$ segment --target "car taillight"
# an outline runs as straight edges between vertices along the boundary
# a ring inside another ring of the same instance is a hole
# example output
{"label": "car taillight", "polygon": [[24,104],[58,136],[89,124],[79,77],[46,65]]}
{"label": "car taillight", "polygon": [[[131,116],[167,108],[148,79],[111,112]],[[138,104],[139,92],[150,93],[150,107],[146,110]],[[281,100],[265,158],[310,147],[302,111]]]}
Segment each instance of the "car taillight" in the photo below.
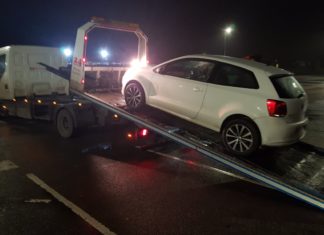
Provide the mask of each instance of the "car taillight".
{"label": "car taillight", "polygon": [[268,99],[267,102],[267,106],[269,115],[275,117],[282,117],[286,115],[287,113],[287,107],[285,102],[281,101],[274,100],[270,99]]}

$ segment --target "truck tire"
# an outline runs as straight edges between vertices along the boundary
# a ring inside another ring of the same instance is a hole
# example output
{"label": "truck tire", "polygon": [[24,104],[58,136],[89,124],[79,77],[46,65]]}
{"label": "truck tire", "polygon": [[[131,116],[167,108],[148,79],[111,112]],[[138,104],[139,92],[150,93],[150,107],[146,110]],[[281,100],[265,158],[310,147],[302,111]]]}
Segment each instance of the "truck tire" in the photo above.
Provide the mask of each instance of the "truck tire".
{"label": "truck tire", "polygon": [[137,110],[141,108],[145,105],[145,95],[144,91],[142,87],[139,83],[135,82],[131,82],[126,86],[124,94],[125,96],[125,101],[127,105],[128,108],[132,110]]}
{"label": "truck tire", "polygon": [[239,119],[234,119],[227,122],[222,130],[222,141],[225,148],[229,153],[234,155],[239,156],[245,157],[250,155],[258,149],[260,145],[261,141],[261,137],[258,129],[256,125],[252,122],[246,119],[242,118],[237,118]]}
{"label": "truck tire", "polygon": [[63,109],[59,111],[56,117],[56,127],[58,132],[60,136],[64,138],[68,138],[72,137],[75,133],[76,129],[73,118],[71,114],[68,110],[64,109]]}

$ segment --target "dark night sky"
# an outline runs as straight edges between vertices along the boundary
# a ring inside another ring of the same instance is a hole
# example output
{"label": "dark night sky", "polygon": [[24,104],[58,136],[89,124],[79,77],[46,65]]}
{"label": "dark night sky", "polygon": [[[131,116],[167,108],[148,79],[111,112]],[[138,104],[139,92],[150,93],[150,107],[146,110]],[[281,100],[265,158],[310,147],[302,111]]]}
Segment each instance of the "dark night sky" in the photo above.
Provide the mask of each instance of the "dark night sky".
{"label": "dark night sky", "polygon": [[161,1],[154,0],[148,1],[122,1],[98,0],[78,1],[70,0],[41,1],[35,0],[25,1],[14,0],[1,2],[0,28],[1,32],[0,47],[15,44],[27,44],[53,46],[73,45],[77,27],[89,20],[91,16],[100,16],[109,19],[138,23],[149,38],[149,59],[156,63],[179,55],[204,52],[214,54],[222,54],[224,41],[223,28],[228,24],[234,24],[236,28],[229,40],[228,49],[228,55],[241,57],[250,54],[258,54],[267,58],[290,59],[307,59],[324,57],[324,10],[319,1],[303,1],[304,3],[297,1],[250,1],[246,0],[234,1],[206,1],[202,0],[188,1],[171,1],[167,0]]}

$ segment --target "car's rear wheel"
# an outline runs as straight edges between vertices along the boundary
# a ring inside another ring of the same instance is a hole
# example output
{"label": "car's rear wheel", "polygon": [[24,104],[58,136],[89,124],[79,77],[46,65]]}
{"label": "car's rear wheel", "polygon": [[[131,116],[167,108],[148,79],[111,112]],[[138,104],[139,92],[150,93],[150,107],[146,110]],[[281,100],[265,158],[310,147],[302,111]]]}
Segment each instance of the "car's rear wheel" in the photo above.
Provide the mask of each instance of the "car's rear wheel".
{"label": "car's rear wheel", "polygon": [[144,91],[142,87],[139,83],[135,82],[131,82],[126,86],[124,94],[125,96],[125,100],[128,107],[129,108],[133,110],[136,110],[142,108],[145,104],[145,95]]}
{"label": "car's rear wheel", "polygon": [[222,140],[225,147],[228,152],[235,155],[240,156],[246,156],[250,155],[258,149],[261,143],[261,139],[259,131],[256,125],[252,122],[247,119],[241,118],[243,119],[233,119],[227,122],[224,126],[222,130]]}

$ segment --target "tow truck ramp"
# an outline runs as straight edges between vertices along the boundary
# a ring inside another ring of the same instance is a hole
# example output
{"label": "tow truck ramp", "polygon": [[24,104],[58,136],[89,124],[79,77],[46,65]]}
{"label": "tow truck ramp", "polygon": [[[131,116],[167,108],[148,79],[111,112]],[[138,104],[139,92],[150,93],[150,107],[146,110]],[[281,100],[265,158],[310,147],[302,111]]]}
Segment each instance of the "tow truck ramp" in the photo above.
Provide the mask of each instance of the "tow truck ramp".
{"label": "tow truck ramp", "polygon": [[[71,92],[101,107],[121,116],[122,117],[140,126],[145,127],[158,134],[169,139],[187,147],[195,150],[208,158],[232,169],[242,175],[259,183],[270,187],[309,204],[324,210],[324,202],[323,187],[319,190],[311,188],[304,184],[298,183],[298,179],[288,180],[277,176],[257,165],[241,159],[227,155],[190,138],[185,137],[172,129],[168,129],[161,125],[156,123],[146,115],[144,118],[136,114],[131,113],[121,106],[117,105],[113,100],[111,104],[106,99],[100,98],[94,94],[80,92],[72,89]],[[320,174],[321,168],[318,172],[313,175]]]}

